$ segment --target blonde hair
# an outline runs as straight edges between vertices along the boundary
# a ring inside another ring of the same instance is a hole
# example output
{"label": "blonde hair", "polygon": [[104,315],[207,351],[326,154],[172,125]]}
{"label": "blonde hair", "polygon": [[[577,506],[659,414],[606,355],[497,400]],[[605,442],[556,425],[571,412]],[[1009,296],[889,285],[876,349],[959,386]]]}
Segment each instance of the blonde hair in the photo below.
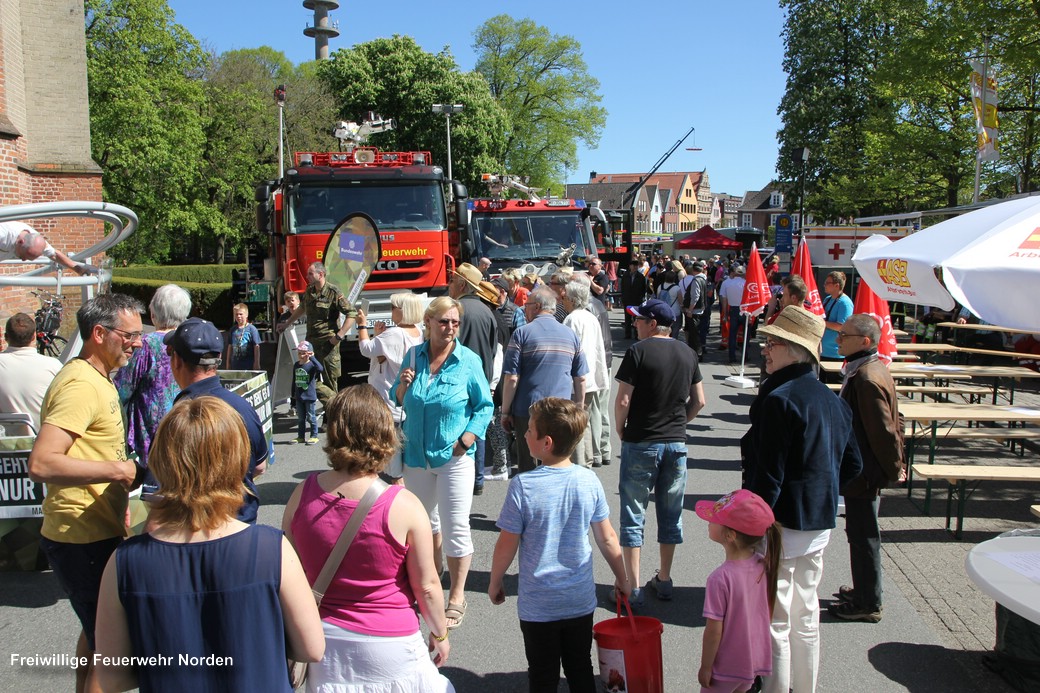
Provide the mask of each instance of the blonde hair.
{"label": "blonde hair", "polygon": [[401,324],[410,325],[415,325],[421,322],[423,317],[423,313],[422,298],[415,294],[408,292],[401,292],[390,295],[390,300],[391,306],[401,310]]}
{"label": "blonde hair", "polygon": [[216,397],[204,396],[177,403],[161,421],[149,452],[149,467],[159,482],[161,498],[151,511],[152,516],[158,523],[197,531],[213,529],[234,518],[243,503],[244,477],[248,469],[251,455],[250,442],[241,416],[229,405]]}
{"label": "blonde hair", "polygon": [[461,303],[455,299],[448,296],[440,296],[432,301],[427,307],[423,316],[424,319],[434,319],[438,316],[442,315],[453,308],[457,309],[461,318],[464,311]]}
{"label": "blonde hair", "polygon": [[391,412],[376,390],[366,383],[345,388],[330,400],[326,411],[327,433],[324,449],[328,457],[328,465],[335,470],[355,474],[376,473],[384,469],[387,462],[398,448],[398,441]]}
{"label": "blonde hair", "polygon": [[507,268],[501,273],[501,277],[507,281],[510,285],[514,289],[516,285],[522,283],[523,276],[518,268]]}
{"label": "blonde hair", "polygon": [[248,318],[249,312],[249,307],[244,303],[238,303],[233,306],[233,311],[244,311]]}

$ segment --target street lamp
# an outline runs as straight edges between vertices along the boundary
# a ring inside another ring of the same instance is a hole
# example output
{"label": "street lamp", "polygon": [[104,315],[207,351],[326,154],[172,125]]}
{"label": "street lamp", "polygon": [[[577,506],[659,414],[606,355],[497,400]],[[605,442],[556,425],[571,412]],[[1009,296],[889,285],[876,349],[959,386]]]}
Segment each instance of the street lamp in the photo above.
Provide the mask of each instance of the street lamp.
{"label": "street lamp", "polygon": [[[686,151],[695,152],[704,151],[699,147],[696,146],[692,147],[685,147]],[[699,199],[695,204],[695,208],[697,212],[696,216],[696,223],[699,223]],[[678,231],[680,232],[682,231],[681,224],[681,216],[679,216]],[[694,131],[694,138],[696,137],[695,130]],[[679,208],[677,204],[677,210]]]}
{"label": "street lamp", "polygon": [[457,114],[463,111],[464,107],[462,104],[432,104],[432,112],[442,114],[446,116],[447,142],[447,152],[448,176],[449,180],[453,180],[452,171],[451,134],[450,122],[452,114]]}
{"label": "street lamp", "polygon": [[803,147],[794,151],[794,161],[800,163],[800,185],[799,214],[798,218],[799,230],[799,235],[804,237],[804,209],[805,187],[805,171],[810,155],[810,151],[808,147]]}

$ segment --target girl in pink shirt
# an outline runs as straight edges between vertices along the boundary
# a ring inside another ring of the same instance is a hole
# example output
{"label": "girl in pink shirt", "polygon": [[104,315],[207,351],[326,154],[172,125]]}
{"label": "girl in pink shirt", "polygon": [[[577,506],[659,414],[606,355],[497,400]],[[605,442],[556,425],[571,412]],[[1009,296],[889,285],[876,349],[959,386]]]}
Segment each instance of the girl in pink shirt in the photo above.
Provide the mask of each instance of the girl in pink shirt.
{"label": "girl in pink shirt", "polygon": [[[772,671],[771,615],[776,595],[779,560],[782,555],[780,529],[770,508],[760,496],[742,488],[714,502],[702,500],[696,504],[696,514],[709,522],[709,538],[724,546],[727,560],[707,578],[703,616],[706,620],[698,679],[703,693],[732,693],[748,691],[757,676],[769,676]],[[766,549],[765,555],[756,552],[764,536]]]}

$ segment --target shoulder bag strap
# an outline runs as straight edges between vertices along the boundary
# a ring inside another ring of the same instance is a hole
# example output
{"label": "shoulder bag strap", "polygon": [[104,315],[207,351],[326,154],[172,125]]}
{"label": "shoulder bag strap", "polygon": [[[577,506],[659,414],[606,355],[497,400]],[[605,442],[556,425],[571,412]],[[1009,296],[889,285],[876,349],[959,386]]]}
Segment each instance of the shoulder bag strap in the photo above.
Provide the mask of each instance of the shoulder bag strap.
{"label": "shoulder bag strap", "polygon": [[319,606],[326,591],[361,525],[376,501],[389,486],[377,477],[368,488],[356,507],[315,582],[311,589]]}

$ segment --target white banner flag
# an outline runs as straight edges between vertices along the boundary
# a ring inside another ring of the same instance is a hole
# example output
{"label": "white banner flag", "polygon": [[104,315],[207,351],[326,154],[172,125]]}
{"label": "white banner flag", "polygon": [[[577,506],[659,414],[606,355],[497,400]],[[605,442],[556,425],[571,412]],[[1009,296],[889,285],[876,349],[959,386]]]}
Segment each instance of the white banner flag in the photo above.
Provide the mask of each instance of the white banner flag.
{"label": "white banner flag", "polygon": [[998,124],[997,108],[998,104],[997,89],[997,80],[992,76],[992,72],[987,71],[985,89],[983,91],[983,65],[975,61],[969,61],[972,71],[970,83],[973,107],[977,126],[977,155],[980,161],[994,161],[999,159]]}

